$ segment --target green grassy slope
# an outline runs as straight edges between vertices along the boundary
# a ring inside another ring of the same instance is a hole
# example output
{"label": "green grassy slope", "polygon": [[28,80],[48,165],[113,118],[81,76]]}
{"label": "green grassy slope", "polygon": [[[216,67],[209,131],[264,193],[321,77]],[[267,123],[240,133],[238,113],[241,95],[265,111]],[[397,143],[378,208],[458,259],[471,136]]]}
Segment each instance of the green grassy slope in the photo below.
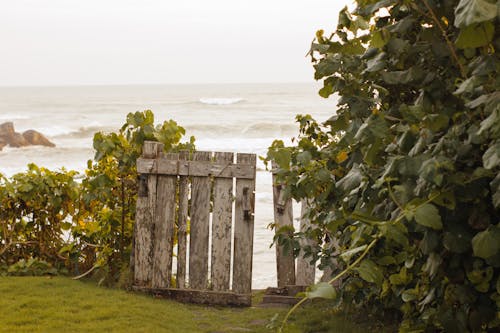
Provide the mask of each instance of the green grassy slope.
{"label": "green grassy slope", "polygon": [[[0,332],[174,332],[210,332],[214,333],[237,332],[271,332],[276,331],[265,327],[277,312],[282,319],[285,309],[267,308],[226,308],[190,305],[162,299],[155,299],[149,296],[101,287],[89,282],[76,281],[62,277],[0,277]],[[325,317],[312,315],[317,311],[303,312],[298,314],[285,332],[361,332],[344,318],[331,317],[325,321]]]}

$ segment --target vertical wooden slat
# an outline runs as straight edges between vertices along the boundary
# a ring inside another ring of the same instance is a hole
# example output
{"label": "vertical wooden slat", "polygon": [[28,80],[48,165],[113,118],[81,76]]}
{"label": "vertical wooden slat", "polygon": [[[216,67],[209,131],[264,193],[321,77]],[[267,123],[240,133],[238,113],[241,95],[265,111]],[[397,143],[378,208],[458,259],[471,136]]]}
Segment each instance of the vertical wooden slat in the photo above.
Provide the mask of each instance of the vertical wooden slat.
{"label": "vertical wooden slat", "polygon": [[[176,275],[177,288],[185,288],[186,268],[187,242],[187,227],[189,192],[189,178],[186,176],[181,176],[179,180],[179,192],[178,221],[177,219],[178,226],[177,237],[178,241],[177,266],[177,277]],[[189,160],[189,151],[181,151],[179,155],[179,161],[185,161]]]}
{"label": "vertical wooden slat", "polygon": [[[163,176],[159,175],[157,183],[157,194],[155,216],[153,262],[153,267],[152,288],[166,288],[170,286],[172,268],[173,242],[175,217],[176,203],[176,194],[177,176]],[[164,159],[169,160],[178,160],[178,154],[165,154]]]}
{"label": "vertical wooden slat", "polygon": [[[214,291],[224,291],[229,290],[230,278],[231,248],[232,207],[233,187],[233,178],[215,178],[214,185],[213,196],[214,203],[212,225],[212,241],[211,280]],[[223,153],[215,152],[215,161],[219,163],[233,163],[234,153]]]}
{"label": "vertical wooden slat", "polygon": [[[293,219],[292,200],[290,199],[285,200],[282,191],[282,186],[277,183],[276,177],[273,173],[273,200],[274,210],[275,230],[277,231],[284,226],[289,226],[293,227]],[[278,287],[280,288],[289,285],[295,285],[295,260],[292,253],[286,252],[283,247],[276,244],[276,258]]]}
{"label": "vertical wooden slat", "polygon": [[[136,206],[136,225],[135,223],[136,232],[134,260],[135,260],[134,269],[134,284],[138,286],[150,286],[152,277],[153,251],[153,230],[154,212],[156,204],[156,189],[157,175],[151,175],[141,174],[139,177],[139,191]],[[144,143],[142,157],[152,159],[157,158],[163,149],[163,145],[157,142],[150,142],[148,141]]]}
{"label": "vertical wooden slat", "polygon": [[[296,281],[297,285],[310,285],[314,284],[315,280],[315,265],[311,263],[311,257],[304,258],[305,251],[301,250],[297,259],[297,266]],[[303,199],[301,206],[301,213],[300,228],[301,232],[305,232],[311,225],[310,219],[306,215],[307,205],[307,201]],[[307,239],[301,238],[299,242],[302,248],[309,245],[311,247],[315,245],[314,241],[311,239]]]}
{"label": "vertical wooden slat", "polygon": [[[252,271],[253,245],[254,223],[255,191],[255,175],[253,179],[236,179],[236,192],[235,215],[233,274],[233,291],[237,293],[246,294],[251,293]],[[256,162],[256,154],[243,154],[239,153],[237,156],[237,163],[242,164],[250,164],[255,166]]]}
{"label": "vertical wooden slat", "polygon": [[[210,196],[210,177],[192,177],[191,217],[190,232],[189,272],[189,287],[193,289],[205,289],[207,286],[208,270],[209,233]],[[211,156],[211,152],[200,152],[193,153],[193,160],[198,161],[209,161]]]}

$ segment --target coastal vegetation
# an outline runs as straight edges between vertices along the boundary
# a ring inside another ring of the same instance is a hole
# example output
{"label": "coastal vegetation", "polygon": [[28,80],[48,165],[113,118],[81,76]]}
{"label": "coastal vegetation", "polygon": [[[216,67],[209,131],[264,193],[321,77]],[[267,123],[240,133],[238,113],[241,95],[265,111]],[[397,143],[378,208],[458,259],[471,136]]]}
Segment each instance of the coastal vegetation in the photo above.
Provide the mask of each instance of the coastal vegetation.
{"label": "coastal vegetation", "polygon": [[27,275],[37,275],[46,272],[68,272],[76,276],[93,271],[104,282],[113,284],[120,280],[121,272],[127,272],[132,240],[137,188],[135,162],[140,153],[143,142],[149,140],[163,142],[166,151],[194,150],[194,137],[190,138],[188,142],[180,143],[186,131],[173,120],[155,126],[153,112],[147,111],[128,114],[125,124],[116,133],[96,133],[94,137],[95,159],[89,160],[84,175],[62,169],[55,172],[30,163],[26,172],[19,173],[8,179],[0,174],[0,274]]}
{"label": "coastal vegetation", "polygon": [[292,233],[289,229],[279,230],[275,240],[298,253],[302,238],[312,239],[315,245],[302,248],[312,261],[319,260],[321,269],[332,269],[336,287],[326,284],[316,285],[309,297],[328,297],[340,307],[347,307],[395,320],[401,332],[475,332],[498,331],[500,323],[500,82],[498,78],[500,38],[498,20],[499,2],[486,0],[430,0],[412,1],[390,0],[358,0],[355,11],[341,10],[336,31],[330,36],[319,30],[310,50],[316,79],[324,81],[319,94],[326,98],[334,94],[340,96],[336,113],[324,123],[319,123],[309,116],[297,116],[301,132],[294,146],[287,147],[280,141],[274,142],[268,153],[268,160],[279,164],[275,171],[286,184],[288,195],[309,205],[308,216],[313,224],[308,230]]}

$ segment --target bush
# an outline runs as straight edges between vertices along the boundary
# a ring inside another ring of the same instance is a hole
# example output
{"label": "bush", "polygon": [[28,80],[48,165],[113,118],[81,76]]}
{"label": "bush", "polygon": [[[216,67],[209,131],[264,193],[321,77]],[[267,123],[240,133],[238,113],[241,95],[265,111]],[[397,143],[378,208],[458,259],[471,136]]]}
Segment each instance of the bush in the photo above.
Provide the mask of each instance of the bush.
{"label": "bush", "polygon": [[29,272],[43,262],[60,271],[69,271],[75,274],[100,270],[101,280],[113,283],[119,279],[123,267],[127,267],[130,255],[135,215],[135,205],[137,192],[135,163],[142,150],[142,145],[145,140],[158,141],[163,143],[166,150],[170,152],[182,149],[194,150],[194,137],[188,143],[179,143],[186,131],[171,120],[155,126],[153,112],[147,111],[128,114],[126,122],[117,133],[96,133],[94,137],[95,159],[89,162],[83,177],[74,171],[51,171],[30,163],[27,172],[19,173],[9,179],[0,175],[0,232],[0,265],[4,273]]}
{"label": "bush", "polygon": [[[344,306],[362,306],[377,312],[400,312],[402,319],[400,331],[434,331],[461,332],[499,329],[500,324],[500,82],[497,75],[500,65],[497,50],[500,46],[497,3],[486,0],[399,1],[393,0],[359,1],[355,11],[341,10],[337,30],[329,37],[319,30],[310,52],[315,70],[315,78],[324,80],[319,94],[325,98],[337,93],[339,97],[337,113],[321,125],[308,116],[298,116],[300,131],[296,146],[286,147],[278,140],[269,148],[268,159],[278,162],[277,174],[287,185],[286,191],[296,199],[310,202],[309,216],[314,224],[304,233],[295,233],[294,245],[302,237],[313,238],[319,245],[303,249],[308,255],[321,260],[321,267],[332,266],[336,273],[347,268],[348,274],[343,278],[338,296]],[[287,236],[283,232],[278,238],[282,243]]]}

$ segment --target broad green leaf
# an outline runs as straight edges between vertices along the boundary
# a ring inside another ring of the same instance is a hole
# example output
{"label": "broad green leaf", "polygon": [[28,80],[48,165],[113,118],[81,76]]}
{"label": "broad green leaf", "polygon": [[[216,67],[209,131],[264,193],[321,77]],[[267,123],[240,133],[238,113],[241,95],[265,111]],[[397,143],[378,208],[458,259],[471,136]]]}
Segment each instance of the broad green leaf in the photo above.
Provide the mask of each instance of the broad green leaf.
{"label": "broad green leaf", "polygon": [[349,43],[344,44],[341,50],[341,53],[348,55],[359,55],[364,53],[365,52],[365,48],[362,43],[363,42],[359,39],[354,39],[347,42]]}
{"label": "broad green leaf", "polygon": [[460,84],[455,92],[452,93],[455,95],[459,95],[465,93],[472,93],[475,87],[475,81],[478,79],[474,76],[473,76],[465,80]]}
{"label": "broad green leaf", "polygon": [[389,41],[391,37],[390,32],[386,29],[376,30],[372,35],[371,41],[370,43],[370,47],[379,48],[379,49],[384,47]]}
{"label": "broad green leaf", "polygon": [[382,52],[378,54],[378,55],[371,59],[367,61],[367,68],[364,70],[367,72],[376,72],[384,68],[386,64],[384,60],[386,56],[387,55],[383,52]]}
{"label": "broad green leaf", "polygon": [[380,228],[384,236],[391,240],[392,240],[404,247],[407,247],[409,243],[408,237],[407,235],[407,231],[403,224],[399,223],[400,224],[389,224],[385,225]]}
{"label": "broad green leaf", "polygon": [[493,256],[497,254],[500,249],[500,227],[494,226],[487,229],[476,234],[472,240],[472,246],[474,255],[481,258],[485,259]]}
{"label": "broad green leaf", "polygon": [[303,151],[297,155],[297,161],[301,163],[303,165],[308,165],[311,160],[312,156],[310,152],[308,151]]}
{"label": "broad green leaf", "polygon": [[425,77],[423,70],[417,67],[411,67],[410,69],[401,71],[389,71],[381,73],[383,80],[388,84],[394,85],[405,84],[411,84],[419,82]]}
{"label": "broad green leaf", "polygon": [[328,84],[325,84],[319,91],[319,95],[324,98],[328,98],[333,92],[333,86]]}
{"label": "broad green leaf", "polygon": [[423,120],[423,121],[427,128],[428,128],[434,132],[437,132],[447,128],[449,123],[449,117],[443,114],[428,114]]}
{"label": "broad green leaf", "polygon": [[455,197],[454,192],[450,191],[446,191],[448,192],[443,192],[439,193],[433,192],[428,196],[432,199],[433,197],[432,202],[440,206],[446,207],[447,208],[451,210],[454,210],[456,206],[456,201]]}
{"label": "broad green leaf", "polygon": [[337,295],[336,291],[333,286],[328,283],[324,282],[320,282],[320,283],[314,285],[309,289],[311,290],[306,292],[306,298],[311,299],[317,298],[330,299],[334,299],[338,296]]}
{"label": "broad green leaf", "polygon": [[500,106],[498,106],[488,117],[481,122],[480,130],[476,133],[479,135],[486,134],[484,133],[491,132],[493,135],[500,136]]}
{"label": "broad green leaf", "polygon": [[492,169],[500,165],[500,141],[499,141],[489,147],[486,151],[483,156],[483,164],[486,169]]}
{"label": "broad green leaf", "polygon": [[490,20],[494,19],[497,15],[498,11],[497,4],[491,2],[487,0],[461,0],[455,10],[455,18],[454,25],[458,28],[466,27],[472,24],[479,23]]}
{"label": "broad green leaf", "polygon": [[418,297],[418,291],[414,289],[407,289],[409,290],[405,290],[401,295],[403,302],[410,302],[416,300]]}
{"label": "broad green leaf", "polygon": [[378,285],[379,286],[382,284],[383,280],[383,274],[381,270],[377,264],[371,260],[370,259],[366,259],[361,262],[361,263],[355,270],[357,271],[362,279],[370,283],[374,283]]}
{"label": "broad green leaf", "polygon": [[396,260],[391,256],[386,256],[382,257],[376,261],[378,265],[385,266],[396,264]]}
{"label": "broad green leaf", "polygon": [[365,16],[372,14],[381,8],[388,6],[394,1],[392,0],[382,0],[372,4],[360,7],[357,10],[360,15]]}
{"label": "broad green leaf", "polygon": [[389,276],[389,280],[391,284],[396,285],[402,285],[407,283],[411,278],[411,276],[409,276],[407,272],[407,268],[403,266],[400,271],[399,273],[393,274]]}
{"label": "broad green leaf", "polygon": [[493,267],[489,266],[483,268],[479,267],[475,267],[471,270],[467,270],[466,273],[468,280],[481,292],[487,292],[489,288],[489,283],[493,277],[494,272]]}
{"label": "broad green leaf", "polygon": [[359,169],[360,168],[352,168],[347,175],[346,175],[336,183],[337,187],[341,189],[345,192],[349,192],[359,186],[362,180],[362,175]]}
{"label": "broad green leaf", "polygon": [[460,33],[455,43],[457,47],[462,49],[469,48],[476,48],[481,47],[487,45],[492,41],[494,34],[495,28],[491,22],[486,22],[484,23],[471,25],[461,29]]}
{"label": "broad green leaf", "polygon": [[442,229],[443,225],[442,224],[441,217],[438,210],[434,205],[427,203],[416,208],[415,214],[415,221],[419,224],[433,229],[438,230]]}

